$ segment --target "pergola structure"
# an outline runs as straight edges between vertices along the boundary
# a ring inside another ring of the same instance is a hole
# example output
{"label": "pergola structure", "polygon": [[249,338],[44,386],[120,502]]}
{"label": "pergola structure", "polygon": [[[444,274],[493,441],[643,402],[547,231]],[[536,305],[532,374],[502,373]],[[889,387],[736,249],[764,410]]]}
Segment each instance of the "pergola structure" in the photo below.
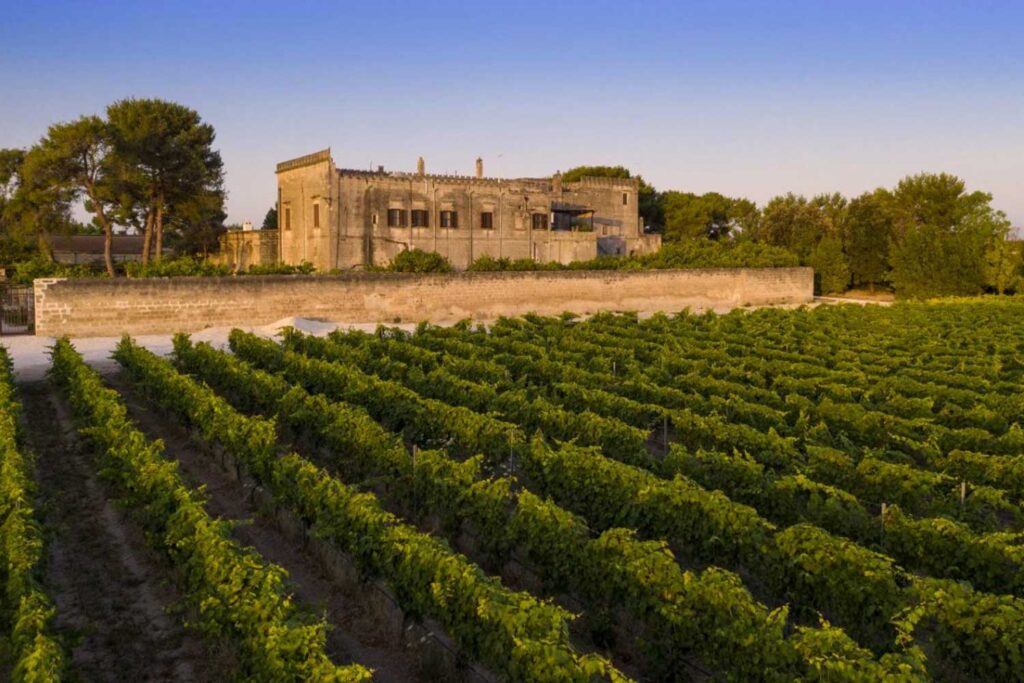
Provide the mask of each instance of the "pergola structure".
{"label": "pergola structure", "polygon": [[590,231],[593,232],[594,228],[594,219],[595,209],[580,205],[574,205],[562,203],[553,203],[551,210],[555,220],[553,222],[552,229],[557,230],[564,230],[568,228],[559,226],[563,221],[558,220],[560,216],[568,219],[569,230],[576,231],[576,220],[582,217],[589,216],[590,226]]}

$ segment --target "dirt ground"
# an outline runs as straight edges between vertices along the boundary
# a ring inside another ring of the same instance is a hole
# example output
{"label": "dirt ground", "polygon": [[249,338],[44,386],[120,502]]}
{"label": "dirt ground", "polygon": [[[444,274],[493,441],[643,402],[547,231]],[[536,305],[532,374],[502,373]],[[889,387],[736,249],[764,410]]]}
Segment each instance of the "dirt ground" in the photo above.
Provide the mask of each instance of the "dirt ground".
{"label": "dirt ground", "polygon": [[414,655],[380,631],[374,617],[345,597],[325,574],[318,561],[309,554],[300,542],[293,541],[273,523],[260,516],[252,500],[240,483],[230,477],[213,458],[197,448],[186,430],[172,418],[155,410],[137,394],[119,373],[105,376],[108,383],[122,393],[128,406],[130,417],[148,437],[163,439],[167,457],[179,461],[182,472],[192,485],[205,485],[208,498],[207,508],[211,514],[225,519],[244,520],[234,531],[236,538],[244,544],[253,547],[267,560],[286,568],[296,598],[319,614],[326,614],[330,628],[328,632],[328,654],[335,663],[357,662],[373,669],[375,681],[418,681],[418,661]]}
{"label": "dirt ground", "polygon": [[47,383],[37,382],[21,386],[28,448],[37,455],[37,467],[44,522],[48,537],[44,582],[56,605],[55,628],[70,644],[74,673],[84,681],[217,681],[219,667],[212,663],[200,638],[183,627],[176,610],[181,598],[170,581],[167,569],[146,543],[139,527],[109,500],[107,487],[97,476],[92,456],[73,437],[74,430],[66,407]]}
{"label": "dirt ground", "polygon": [[[224,678],[229,669],[225,654],[212,652],[196,633],[185,628],[181,597],[172,582],[171,571],[147,544],[139,525],[110,499],[113,492],[97,475],[94,457],[77,438],[68,406],[50,382],[34,381],[20,384],[27,449],[36,454],[41,514],[47,535],[47,554],[43,581],[56,606],[55,630],[67,641],[72,657],[72,680],[121,682],[154,681],[212,682]],[[271,523],[259,517],[250,496],[214,462],[193,445],[187,432],[164,415],[153,411],[115,374],[108,374],[109,383],[123,391],[131,416],[149,437],[165,439],[167,456],[180,462],[183,473],[192,484],[207,486],[208,508],[214,516],[241,521],[234,533],[242,543],[256,548],[264,558],[285,568],[297,600],[328,621],[328,653],[336,663],[358,662],[375,670],[375,681],[418,681],[418,660],[399,643],[383,636],[371,616],[344,598],[299,543],[293,542]]]}

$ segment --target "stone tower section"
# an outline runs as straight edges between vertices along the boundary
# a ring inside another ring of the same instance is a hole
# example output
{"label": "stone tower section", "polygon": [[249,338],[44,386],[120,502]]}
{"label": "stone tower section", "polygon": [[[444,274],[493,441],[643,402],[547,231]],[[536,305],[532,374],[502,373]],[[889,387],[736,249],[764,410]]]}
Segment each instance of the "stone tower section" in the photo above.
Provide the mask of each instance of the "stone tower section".
{"label": "stone tower section", "polygon": [[288,264],[311,263],[321,272],[336,268],[338,237],[338,198],[336,169],[329,148],[324,150],[280,163],[276,167],[278,185],[279,261]]}

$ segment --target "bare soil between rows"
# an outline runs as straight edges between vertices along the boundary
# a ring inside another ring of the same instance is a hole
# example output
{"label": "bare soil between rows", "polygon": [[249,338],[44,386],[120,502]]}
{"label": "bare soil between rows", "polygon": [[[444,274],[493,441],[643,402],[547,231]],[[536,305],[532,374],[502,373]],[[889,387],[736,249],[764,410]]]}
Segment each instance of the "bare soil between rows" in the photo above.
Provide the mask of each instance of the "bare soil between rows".
{"label": "bare soil between rows", "polygon": [[170,580],[170,572],[147,544],[139,525],[111,501],[111,491],[99,477],[93,455],[76,436],[69,409],[49,383],[37,382],[20,386],[26,447],[36,455],[41,511],[47,534],[47,551],[43,581],[56,606],[55,628],[71,649],[72,678],[84,681],[217,681],[224,668],[196,634],[184,629],[180,612],[181,597]]}
{"label": "bare soil between rows", "polygon": [[103,378],[121,393],[128,407],[129,416],[148,437],[163,439],[166,457],[178,462],[185,477],[192,484],[205,486],[208,512],[214,516],[244,522],[234,527],[233,534],[241,542],[256,549],[267,561],[280,565],[288,572],[290,587],[298,601],[318,614],[326,614],[328,623],[327,654],[338,664],[356,662],[374,670],[374,681],[417,681],[425,677],[416,655],[387,633],[376,617],[356,601],[348,599],[326,574],[320,563],[302,543],[290,537],[261,512],[250,491],[221,467],[217,460],[195,441],[188,431],[174,419],[154,410],[119,372]]}
{"label": "bare soil between rows", "polygon": [[[56,606],[55,630],[70,648],[72,681],[106,682],[173,681],[212,683],[230,675],[231,663],[228,653],[211,649],[197,633],[184,627],[187,615],[170,569],[149,546],[139,524],[113,501],[117,495],[100,477],[93,451],[78,437],[69,408],[58,390],[48,382],[33,382],[20,385],[26,448],[36,456],[40,513],[47,533],[46,556],[43,581]],[[317,615],[326,615],[329,624],[327,650],[335,663],[357,662],[374,670],[375,681],[416,681],[424,678],[417,657],[381,629],[374,616],[345,598],[302,544],[287,537],[274,523],[262,517],[251,495],[214,460],[194,443],[186,429],[151,408],[117,375],[104,377],[126,400],[131,418],[148,437],[164,440],[166,457],[178,461],[188,483],[206,487],[207,508],[213,516],[240,521],[232,532],[241,543],[255,548],[266,560],[286,568],[295,598]]]}

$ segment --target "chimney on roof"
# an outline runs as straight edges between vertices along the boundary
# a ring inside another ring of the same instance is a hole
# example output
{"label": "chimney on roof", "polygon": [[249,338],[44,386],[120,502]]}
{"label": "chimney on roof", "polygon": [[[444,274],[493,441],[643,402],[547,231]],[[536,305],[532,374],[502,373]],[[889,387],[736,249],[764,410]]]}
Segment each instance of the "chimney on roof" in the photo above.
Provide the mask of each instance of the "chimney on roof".
{"label": "chimney on roof", "polygon": [[483,178],[483,162],[482,158],[478,157],[475,163],[475,172],[476,178]]}
{"label": "chimney on roof", "polygon": [[417,174],[421,176],[425,175],[425,164],[424,160],[422,156],[420,156],[417,161]]}
{"label": "chimney on roof", "polygon": [[556,194],[562,194],[562,176],[560,171],[554,174],[551,181],[552,185],[552,191]]}

